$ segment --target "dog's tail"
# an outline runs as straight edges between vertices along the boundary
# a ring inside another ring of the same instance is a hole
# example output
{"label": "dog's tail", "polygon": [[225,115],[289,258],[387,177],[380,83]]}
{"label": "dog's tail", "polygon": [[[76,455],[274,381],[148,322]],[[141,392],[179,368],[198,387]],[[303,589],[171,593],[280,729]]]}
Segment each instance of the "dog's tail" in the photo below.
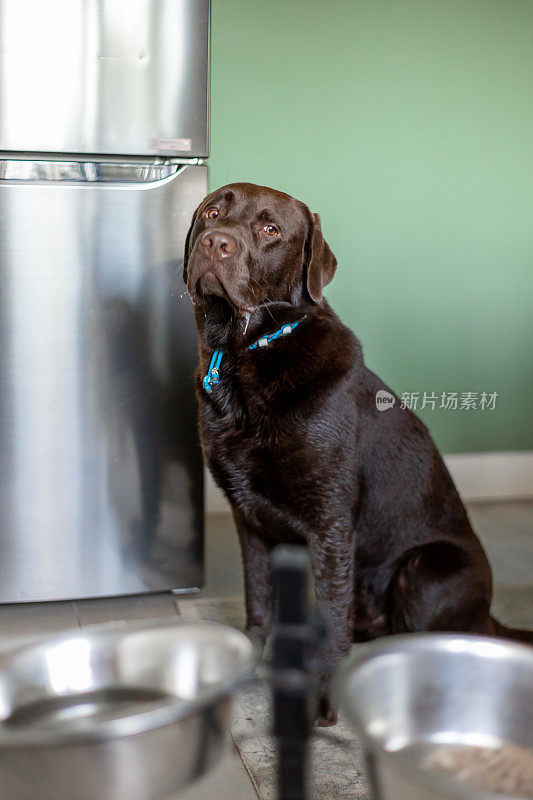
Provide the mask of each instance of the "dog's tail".
{"label": "dog's tail", "polygon": [[529,630],[509,627],[501,623],[493,617],[491,617],[493,628],[493,635],[499,637],[504,638],[523,643],[528,644],[533,646],[533,631]]}

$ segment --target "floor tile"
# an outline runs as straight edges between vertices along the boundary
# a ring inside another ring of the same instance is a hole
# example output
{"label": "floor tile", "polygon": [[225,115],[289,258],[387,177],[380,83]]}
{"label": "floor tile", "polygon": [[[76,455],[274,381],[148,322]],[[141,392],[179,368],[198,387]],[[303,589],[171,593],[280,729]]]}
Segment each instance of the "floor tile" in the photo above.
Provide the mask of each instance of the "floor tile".
{"label": "floor tile", "polygon": [[472,524],[484,547],[492,567],[494,575],[494,583],[508,585],[530,584],[533,580],[533,503],[529,501],[522,502],[473,504],[469,506],[469,514]]}
{"label": "floor tile", "polygon": [[237,749],[234,747],[209,774],[180,794],[176,800],[257,800],[258,796],[255,790],[248,773],[242,762]]}
{"label": "floor tile", "polygon": [[90,600],[77,600],[73,602],[80,625],[83,626],[114,621],[131,621],[140,620],[177,618],[179,615],[174,596],[168,592],[161,593],[110,598],[101,598]]}
{"label": "floor tile", "polygon": [[245,616],[244,599],[241,593],[241,595],[223,597],[199,597],[195,599],[187,599],[179,601],[178,606],[183,619],[188,622],[192,622],[200,620],[208,620],[220,622],[242,630],[245,628]]}
{"label": "floor tile", "polygon": [[533,584],[527,585],[496,585],[494,593],[493,602],[491,608],[492,615],[501,622],[512,627],[524,628],[528,630],[533,630]]}
{"label": "floor tile", "polygon": [[78,629],[79,625],[73,605],[71,601],[48,603],[29,603],[0,605],[0,650],[4,650],[30,642],[40,637],[70,629]]}

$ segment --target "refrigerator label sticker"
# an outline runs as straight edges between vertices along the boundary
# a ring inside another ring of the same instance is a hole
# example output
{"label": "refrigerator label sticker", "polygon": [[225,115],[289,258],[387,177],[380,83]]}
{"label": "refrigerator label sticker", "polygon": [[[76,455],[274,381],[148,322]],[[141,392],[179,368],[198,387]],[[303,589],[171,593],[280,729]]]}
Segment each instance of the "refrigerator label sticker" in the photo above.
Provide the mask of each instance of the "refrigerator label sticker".
{"label": "refrigerator label sticker", "polygon": [[191,151],[192,144],[191,139],[183,138],[150,138],[148,141],[148,148],[154,150],[161,151],[159,150],[170,151]]}

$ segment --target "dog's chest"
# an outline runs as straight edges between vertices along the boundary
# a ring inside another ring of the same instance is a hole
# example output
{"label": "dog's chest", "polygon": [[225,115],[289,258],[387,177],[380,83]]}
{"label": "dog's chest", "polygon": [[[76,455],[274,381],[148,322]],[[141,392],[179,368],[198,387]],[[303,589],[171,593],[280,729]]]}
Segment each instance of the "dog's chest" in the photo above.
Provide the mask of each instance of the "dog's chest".
{"label": "dog's chest", "polygon": [[226,408],[226,413],[221,413],[222,407],[203,399],[200,405],[200,429],[204,453],[209,467],[216,481],[226,494],[232,504],[238,507],[245,517],[259,521],[271,531],[275,531],[282,515],[285,536],[292,530],[292,538],[297,539],[308,524],[307,516],[312,505],[308,498],[312,474],[316,469],[311,448],[305,442],[305,420],[296,420],[257,406],[251,411],[237,402],[236,397]]}
{"label": "dog's chest", "polygon": [[222,415],[214,412],[213,408],[204,403],[200,412],[200,429],[203,447],[210,466],[218,474],[226,476],[226,480],[245,480],[248,485],[262,483],[270,485],[287,472],[288,468],[294,465],[295,445],[298,435],[296,430],[287,431],[287,423],[272,414],[250,414],[248,410],[237,404],[232,404],[231,409]]}

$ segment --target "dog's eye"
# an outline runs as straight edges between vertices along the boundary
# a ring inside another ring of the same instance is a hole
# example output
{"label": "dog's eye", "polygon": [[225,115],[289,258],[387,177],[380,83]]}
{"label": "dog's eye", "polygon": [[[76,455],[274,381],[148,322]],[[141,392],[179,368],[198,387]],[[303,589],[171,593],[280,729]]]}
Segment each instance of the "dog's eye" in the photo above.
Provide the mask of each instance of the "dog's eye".
{"label": "dog's eye", "polygon": [[215,207],[209,207],[204,213],[206,217],[207,218],[212,219],[216,219],[219,215],[219,209]]}
{"label": "dog's eye", "polygon": [[263,230],[270,236],[274,236],[278,234],[279,233],[279,229],[274,225],[268,225],[263,228]]}

